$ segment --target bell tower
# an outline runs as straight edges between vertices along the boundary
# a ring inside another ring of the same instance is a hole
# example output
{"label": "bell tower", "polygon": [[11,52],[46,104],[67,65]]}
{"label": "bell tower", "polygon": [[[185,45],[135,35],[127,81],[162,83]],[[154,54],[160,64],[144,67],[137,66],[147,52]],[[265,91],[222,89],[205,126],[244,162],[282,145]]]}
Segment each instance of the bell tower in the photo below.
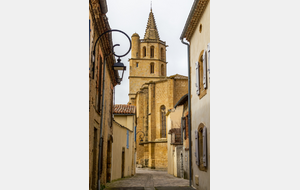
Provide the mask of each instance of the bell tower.
{"label": "bell tower", "polygon": [[167,70],[166,53],[166,47],[168,47],[164,41],[161,41],[159,35],[155,21],[154,15],[151,7],[144,37],[144,39],[140,39],[140,36],[136,33],[133,34],[131,38],[132,40],[132,44],[131,57],[129,60],[130,69],[129,74],[129,103],[135,106],[135,95],[140,89],[143,84],[151,81],[155,81],[163,79],[166,77]]}

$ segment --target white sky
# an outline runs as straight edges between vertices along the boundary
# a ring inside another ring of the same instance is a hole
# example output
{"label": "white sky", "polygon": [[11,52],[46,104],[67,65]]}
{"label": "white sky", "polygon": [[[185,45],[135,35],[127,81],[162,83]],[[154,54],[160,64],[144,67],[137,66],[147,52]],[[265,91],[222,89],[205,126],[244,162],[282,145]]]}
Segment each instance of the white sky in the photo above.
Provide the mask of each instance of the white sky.
{"label": "white sky", "polygon": [[[160,38],[160,40],[165,41],[169,47],[167,47],[167,76],[175,74],[179,74],[187,76],[187,47],[181,43],[180,39],[179,39],[185,24],[187,18],[193,3],[193,0],[152,0],[152,8]],[[111,29],[118,29],[124,31],[131,38],[132,34],[136,32],[139,34],[141,39],[143,40],[150,11],[150,0],[107,0],[108,11],[107,15]],[[131,55],[131,51],[129,54],[121,59],[125,66],[127,67],[121,85],[116,85],[115,98],[115,104],[128,104],[129,82],[128,76],[129,74],[129,64],[128,60]],[[129,42],[123,34],[117,32],[113,32],[113,44],[120,44],[120,46],[115,48],[116,54],[125,54],[129,47]]]}

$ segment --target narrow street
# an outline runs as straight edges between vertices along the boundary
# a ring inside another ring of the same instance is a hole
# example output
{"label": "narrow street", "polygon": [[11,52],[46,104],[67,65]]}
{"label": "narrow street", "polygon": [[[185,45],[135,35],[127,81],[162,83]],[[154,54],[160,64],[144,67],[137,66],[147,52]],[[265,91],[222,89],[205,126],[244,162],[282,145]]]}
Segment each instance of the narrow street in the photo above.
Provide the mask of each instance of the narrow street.
{"label": "narrow street", "polygon": [[165,171],[153,170],[145,168],[136,168],[136,175],[118,180],[112,182],[107,184],[105,189],[108,190],[193,190],[193,188],[189,187],[189,180],[178,178],[173,176],[169,174]]}

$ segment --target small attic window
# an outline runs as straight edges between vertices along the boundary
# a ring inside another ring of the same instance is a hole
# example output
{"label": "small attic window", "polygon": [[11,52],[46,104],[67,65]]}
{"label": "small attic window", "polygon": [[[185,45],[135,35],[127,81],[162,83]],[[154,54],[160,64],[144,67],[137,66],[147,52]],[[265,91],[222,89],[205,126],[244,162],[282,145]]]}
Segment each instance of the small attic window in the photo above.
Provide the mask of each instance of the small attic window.
{"label": "small attic window", "polygon": [[202,24],[200,24],[199,31],[201,34],[202,30]]}

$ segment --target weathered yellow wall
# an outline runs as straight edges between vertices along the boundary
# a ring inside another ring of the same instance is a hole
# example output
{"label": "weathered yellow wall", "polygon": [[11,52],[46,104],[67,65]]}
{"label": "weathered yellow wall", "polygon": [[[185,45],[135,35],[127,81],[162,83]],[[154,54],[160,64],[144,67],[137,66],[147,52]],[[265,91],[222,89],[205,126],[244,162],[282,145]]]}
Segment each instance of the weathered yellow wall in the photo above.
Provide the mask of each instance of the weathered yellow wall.
{"label": "weathered yellow wall", "polygon": [[[203,189],[210,190],[210,83],[208,78],[209,76],[207,71],[207,94],[200,99],[196,92],[195,82],[196,77],[195,72],[195,63],[199,60],[200,52],[207,49],[207,44],[210,43],[210,1],[208,4],[204,11],[204,12],[190,41],[191,65],[191,104],[192,134],[191,132],[193,142],[192,143],[192,152],[195,153],[195,148],[194,143],[195,135],[194,131],[197,130],[200,123],[204,123],[207,129],[207,161],[208,165],[207,168],[207,172],[203,171],[200,171],[198,167],[195,162],[195,156],[192,156],[192,162],[193,174],[192,178],[193,182],[193,186],[199,189]],[[195,175],[199,175],[199,186],[195,184]],[[202,31],[200,34],[199,29],[201,23],[202,25]]]}
{"label": "weathered yellow wall", "polygon": [[114,115],[114,117],[115,121],[116,121],[120,124],[126,127],[130,130],[132,131],[134,130],[134,126],[136,126],[135,119],[135,115],[127,115],[123,114],[125,115]]}
{"label": "weathered yellow wall", "polygon": [[112,180],[115,180],[121,178],[122,168],[121,169],[122,163],[122,149],[124,146],[125,150],[125,165],[124,176],[130,176],[135,174],[135,164],[133,163],[134,157],[134,151],[133,153],[134,145],[134,135],[132,131],[129,131],[129,146],[128,150],[126,147],[127,139],[127,129],[121,127],[114,122],[113,125],[114,141],[113,141],[112,170]]}
{"label": "weathered yellow wall", "polygon": [[120,124],[127,127],[128,126],[127,123],[127,115],[114,115],[114,120],[118,122]]}
{"label": "weathered yellow wall", "polygon": [[[167,117],[167,133],[170,129],[175,128],[181,128],[181,119],[183,111],[183,106],[181,105],[182,106],[177,106],[176,109],[172,108],[170,112],[169,110],[169,114]],[[175,145],[171,145],[171,134],[168,134],[167,139],[168,137],[168,173],[177,177],[177,154],[175,147]]]}
{"label": "weathered yellow wall", "polygon": [[[171,136],[169,133],[167,136],[167,141],[168,141],[167,145],[168,149],[168,173],[172,175],[173,175],[174,171],[174,165],[173,152],[172,145],[170,145],[171,140]],[[169,114],[166,118],[166,122],[167,130],[168,132],[171,128],[171,117]]]}
{"label": "weathered yellow wall", "polygon": [[[100,65],[100,60],[102,57],[102,63],[104,62],[102,50],[98,42],[96,51],[95,64],[94,79],[93,79],[90,71],[89,86],[89,148],[89,188],[92,189],[97,186],[98,168],[98,157],[99,151],[100,135],[101,115],[103,113],[103,123],[102,127],[103,145],[102,165],[103,165],[101,176],[101,184],[105,185],[107,181],[110,173],[110,157],[106,157],[109,155],[108,146],[109,137],[112,133],[112,119],[111,115],[112,107],[112,88],[113,90],[112,78],[107,69],[105,73],[105,89],[103,97],[104,99],[103,112],[100,113],[95,110],[96,103],[97,103],[96,96],[98,89],[97,80],[99,76],[102,77],[101,73],[99,73]],[[89,14],[91,22],[91,28],[92,32],[90,48],[93,49],[95,40],[99,35],[95,28],[95,24],[91,14]],[[91,59],[89,59],[89,65],[92,65]],[[96,148],[94,148],[94,142],[96,139]],[[94,133],[94,129],[97,129],[97,134]],[[100,79],[101,85],[102,89],[102,81]],[[106,68],[109,66],[107,62]],[[97,139],[94,138],[97,137]]]}
{"label": "weathered yellow wall", "polygon": [[[138,117],[137,126],[137,131],[145,131],[145,140],[152,142],[147,145],[137,145],[137,159],[140,164],[145,165],[146,162],[148,167],[157,168],[167,168],[168,164],[168,149],[167,138],[161,138],[161,107],[163,104],[166,108],[166,113],[168,109],[173,108],[174,104],[184,95],[186,94],[188,90],[187,79],[177,79],[168,77],[164,80],[155,82],[151,82],[147,85],[144,85],[141,89],[137,94],[137,113]],[[180,123],[180,117],[179,120]]]}
{"label": "weathered yellow wall", "polygon": [[127,116],[127,125],[126,123],[127,128],[133,131],[134,131],[134,125],[135,127],[134,120],[134,116]]}

